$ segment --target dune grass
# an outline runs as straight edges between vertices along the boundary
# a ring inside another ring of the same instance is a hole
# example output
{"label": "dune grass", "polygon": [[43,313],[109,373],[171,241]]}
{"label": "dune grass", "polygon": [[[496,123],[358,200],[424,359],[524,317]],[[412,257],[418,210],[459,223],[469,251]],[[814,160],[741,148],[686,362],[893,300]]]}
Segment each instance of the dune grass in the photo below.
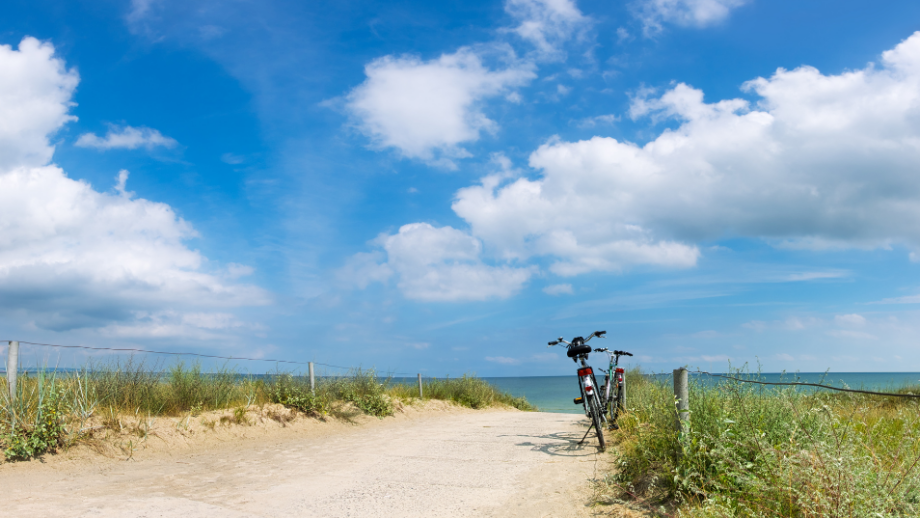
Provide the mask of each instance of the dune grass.
{"label": "dune grass", "polygon": [[[630,492],[679,516],[700,518],[731,517],[820,517],[851,518],[920,516],[920,404],[919,400],[789,388],[773,389],[727,380],[712,386],[693,379],[690,393],[691,431],[682,436],[677,432],[673,390],[670,378],[652,378],[635,369],[626,376],[629,389],[628,413],[621,419],[621,431],[613,434],[616,470],[608,476],[609,491],[631,500]],[[900,387],[900,391],[918,393],[920,388]]]}
{"label": "dune grass", "polygon": [[[343,376],[317,377],[315,391],[311,391],[308,377],[286,372],[278,372],[261,376],[245,376],[229,368],[205,373],[200,365],[178,362],[168,366],[133,359],[89,365],[79,371],[61,372],[42,370],[20,374],[16,400],[11,402],[6,391],[6,378],[0,376],[0,446],[7,460],[29,459],[72,443],[80,438],[91,418],[101,416],[106,426],[115,426],[119,415],[168,416],[197,415],[204,411],[231,409],[242,415],[252,405],[278,403],[312,417],[348,417],[357,412],[379,417],[393,415],[397,401],[410,404],[417,399],[417,385],[394,382],[393,378],[379,376],[374,370],[354,370]],[[525,410],[535,409],[524,399],[512,397],[479,378],[464,376],[456,379],[427,379],[424,384],[424,399],[440,399],[477,409],[495,405],[506,405]]]}

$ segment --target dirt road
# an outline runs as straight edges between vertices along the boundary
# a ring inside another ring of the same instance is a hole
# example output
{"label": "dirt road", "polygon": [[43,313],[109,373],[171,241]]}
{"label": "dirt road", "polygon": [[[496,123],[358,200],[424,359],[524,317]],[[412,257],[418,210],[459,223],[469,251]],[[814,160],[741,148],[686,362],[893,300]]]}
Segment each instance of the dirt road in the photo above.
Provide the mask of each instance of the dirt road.
{"label": "dirt road", "polygon": [[600,466],[594,442],[576,444],[588,426],[583,416],[545,413],[488,411],[422,415],[408,420],[384,420],[369,426],[352,426],[324,436],[287,433],[190,450],[131,461],[108,459],[104,462],[11,463],[0,467],[0,516],[33,517],[217,517],[226,518],[259,517],[590,517],[591,480]]}

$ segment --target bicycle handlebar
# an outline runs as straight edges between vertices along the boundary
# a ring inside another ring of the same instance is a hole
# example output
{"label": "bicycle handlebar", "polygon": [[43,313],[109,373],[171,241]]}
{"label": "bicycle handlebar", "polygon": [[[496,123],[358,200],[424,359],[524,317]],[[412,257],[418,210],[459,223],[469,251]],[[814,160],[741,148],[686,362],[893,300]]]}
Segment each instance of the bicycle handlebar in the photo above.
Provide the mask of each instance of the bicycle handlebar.
{"label": "bicycle handlebar", "polygon": [[624,356],[634,356],[632,355],[634,354],[623,351],[616,350],[612,351],[606,348],[597,348],[593,350],[595,351],[593,352],[606,352],[617,355]]}

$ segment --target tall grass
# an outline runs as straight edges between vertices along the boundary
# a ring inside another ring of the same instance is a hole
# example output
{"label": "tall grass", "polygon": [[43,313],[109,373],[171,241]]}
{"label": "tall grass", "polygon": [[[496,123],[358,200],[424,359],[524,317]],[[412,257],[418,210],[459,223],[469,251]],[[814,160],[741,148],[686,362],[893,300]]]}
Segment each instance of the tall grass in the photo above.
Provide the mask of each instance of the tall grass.
{"label": "tall grass", "polygon": [[[469,375],[465,375],[459,378],[428,378],[423,380],[423,394],[424,398],[451,401],[470,408],[477,409],[498,405],[510,406],[525,411],[534,411],[538,409],[523,397],[514,397],[482,379]],[[418,394],[417,384],[397,384],[392,387],[392,394],[405,398],[413,397]]]}
{"label": "tall grass", "polygon": [[[0,390],[0,449],[8,460],[31,458],[67,445],[79,439],[93,417],[103,417],[104,423],[119,423],[118,415],[143,415],[147,417],[193,415],[210,410],[234,409],[243,414],[248,406],[278,403],[310,416],[322,418],[328,415],[347,417],[360,413],[380,417],[393,415],[396,400],[409,401],[417,396],[417,387],[394,382],[390,377],[380,377],[374,370],[355,370],[342,377],[317,377],[315,390],[311,390],[308,377],[282,372],[261,376],[245,376],[229,369],[219,369],[215,372],[204,372],[199,364],[176,363],[169,366],[157,363],[150,364],[132,359],[91,365],[74,372],[41,371],[19,375],[16,401],[11,401],[6,390],[6,378]],[[503,404],[526,410],[534,408],[522,398],[512,398],[481,379],[466,376],[456,379],[427,381],[425,385],[425,399],[445,399],[474,409]]]}
{"label": "tall grass", "polygon": [[612,437],[618,445],[617,471],[609,479],[618,486],[651,499],[676,504],[682,517],[850,517],[855,518],[920,516],[920,403],[916,400],[842,393],[803,391],[792,388],[768,389],[755,385],[729,381],[707,386],[694,379],[690,391],[691,429],[683,437],[677,432],[673,390],[670,379],[645,378],[638,370],[627,373],[628,412],[621,420],[621,431]]}

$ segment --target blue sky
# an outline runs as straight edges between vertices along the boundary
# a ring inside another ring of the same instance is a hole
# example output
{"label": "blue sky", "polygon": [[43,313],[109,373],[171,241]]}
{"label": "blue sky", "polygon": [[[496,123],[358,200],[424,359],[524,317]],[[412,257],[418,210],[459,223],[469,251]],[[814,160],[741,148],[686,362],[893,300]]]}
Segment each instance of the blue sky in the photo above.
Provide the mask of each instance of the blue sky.
{"label": "blue sky", "polygon": [[571,363],[545,342],[606,329],[606,345],[634,351],[637,363],[654,372],[686,365],[708,369],[759,362],[766,371],[919,371],[920,361],[920,42],[920,4],[913,2],[706,0],[427,2],[187,2],[136,0],[128,2],[8,2],[0,28],[0,328],[8,338],[53,343],[135,347],[273,357],[430,374],[541,375],[570,373]]}

